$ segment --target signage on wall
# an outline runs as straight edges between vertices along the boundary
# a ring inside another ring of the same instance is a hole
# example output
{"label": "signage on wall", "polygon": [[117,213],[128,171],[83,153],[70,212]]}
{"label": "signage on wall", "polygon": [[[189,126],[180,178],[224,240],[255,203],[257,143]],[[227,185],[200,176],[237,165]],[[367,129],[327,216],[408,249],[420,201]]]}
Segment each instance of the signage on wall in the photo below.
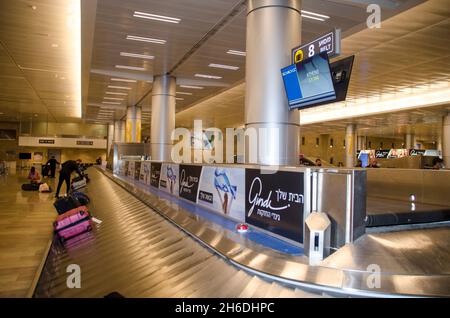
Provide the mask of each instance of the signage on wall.
{"label": "signage on wall", "polygon": [[158,162],[152,162],[151,165],[151,173],[150,182],[151,186],[158,188],[159,186],[160,177],[161,173],[161,169],[162,163]]}
{"label": "signage on wall", "polygon": [[179,196],[193,202],[196,202],[199,185],[202,170],[202,166],[184,165],[180,165],[179,168],[180,175],[179,184]]}
{"label": "signage on wall", "polygon": [[178,196],[179,184],[179,166],[176,164],[163,163],[162,165],[160,179],[160,183],[159,188],[164,191],[173,195],[174,195]]}
{"label": "signage on wall", "polygon": [[93,141],[77,140],[76,143],[78,145],[88,146],[92,146],[93,145]]}
{"label": "signage on wall", "polygon": [[55,144],[55,140],[51,139],[39,139],[39,144]]}
{"label": "signage on wall", "polygon": [[139,162],[135,162],[135,172],[134,176],[135,180],[139,180],[140,178],[140,172],[142,163],[138,161]]}
{"label": "signage on wall", "polygon": [[310,58],[317,54],[324,52],[327,52],[329,58],[337,56],[340,54],[341,33],[340,29],[336,29],[319,37],[308,43],[295,48],[292,51],[292,64],[298,63],[305,59]]}
{"label": "signage on wall", "polygon": [[202,170],[197,203],[200,205],[208,208],[240,221],[245,222],[245,169],[241,168],[227,168],[221,167],[205,166]]}
{"label": "signage on wall", "polygon": [[245,174],[245,182],[246,186],[245,193],[245,222],[300,243],[303,243],[303,224],[304,202],[304,174],[297,172],[278,171],[276,174],[262,174],[259,169],[246,169]]}

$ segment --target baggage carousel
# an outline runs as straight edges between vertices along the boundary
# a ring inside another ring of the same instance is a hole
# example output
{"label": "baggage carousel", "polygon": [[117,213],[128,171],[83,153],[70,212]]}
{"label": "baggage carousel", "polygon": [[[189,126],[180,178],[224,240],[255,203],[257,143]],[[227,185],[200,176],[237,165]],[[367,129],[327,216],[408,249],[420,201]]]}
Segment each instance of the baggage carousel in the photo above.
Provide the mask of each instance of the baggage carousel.
{"label": "baggage carousel", "polygon": [[[348,244],[338,250],[317,266],[309,266],[307,258],[300,253],[283,251],[222,226],[165,197],[134,180],[118,177],[96,169],[90,169],[91,182],[85,192],[93,199],[90,208],[95,217],[101,221],[94,231],[68,241],[64,246],[55,240],[50,248],[34,291],[34,297],[102,297],[115,291],[126,297],[307,297],[334,296],[409,297],[450,297],[450,227],[442,226],[434,228],[366,234],[352,244]],[[66,284],[67,276],[66,267],[71,264],[78,264],[81,270],[81,289],[69,289]],[[373,265],[380,270],[379,283],[374,286],[368,283],[373,276]]]}

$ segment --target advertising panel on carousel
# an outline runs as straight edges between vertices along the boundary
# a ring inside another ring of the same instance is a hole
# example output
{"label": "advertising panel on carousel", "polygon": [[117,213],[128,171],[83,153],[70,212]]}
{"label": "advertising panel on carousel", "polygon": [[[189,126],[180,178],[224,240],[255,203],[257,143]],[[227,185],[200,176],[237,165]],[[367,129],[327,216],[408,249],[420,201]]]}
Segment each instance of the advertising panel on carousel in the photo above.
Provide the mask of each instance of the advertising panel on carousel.
{"label": "advertising panel on carousel", "polygon": [[159,188],[159,185],[161,170],[162,163],[160,162],[152,162],[151,164],[151,168],[150,185],[154,187]]}
{"label": "advertising panel on carousel", "polygon": [[126,165],[126,161],[122,160],[121,159],[118,163],[118,174],[121,176],[125,176],[126,174],[126,172],[128,168]]}
{"label": "advertising panel on carousel", "polygon": [[142,162],[138,161],[136,162],[135,163],[135,169],[134,178],[135,180],[139,180],[140,177],[140,173]]}
{"label": "advertising panel on carousel", "polygon": [[124,161],[123,160],[124,164],[123,170],[124,172],[123,176],[127,176],[128,174],[129,165],[129,161]]}
{"label": "advertising panel on carousel", "polygon": [[140,175],[139,180],[144,183],[148,185],[150,185],[151,167],[151,166],[150,162],[144,162],[141,164]]}
{"label": "advertising panel on carousel", "polygon": [[247,223],[297,242],[303,243],[304,186],[304,173],[298,172],[279,171],[272,174],[262,173],[261,169],[246,169],[245,174],[246,186],[245,195],[245,209],[246,213],[245,218]]}
{"label": "advertising panel on carousel", "polygon": [[161,169],[160,181],[159,188],[165,192],[177,196],[179,195],[179,164],[163,163]]}
{"label": "advertising panel on carousel", "polygon": [[244,222],[245,220],[245,169],[241,168],[228,168],[224,167],[204,166],[201,175],[197,204],[198,204],[223,214],[239,221]]}
{"label": "advertising panel on carousel", "polygon": [[135,161],[129,161],[128,164],[127,176],[133,177],[134,179],[135,169]]}
{"label": "advertising panel on carousel", "polygon": [[197,196],[199,185],[200,178],[202,170],[202,166],[186,165],[180,165],[179,168],[180,175],[179,186],[179,196],[192,202],[196,203]]}

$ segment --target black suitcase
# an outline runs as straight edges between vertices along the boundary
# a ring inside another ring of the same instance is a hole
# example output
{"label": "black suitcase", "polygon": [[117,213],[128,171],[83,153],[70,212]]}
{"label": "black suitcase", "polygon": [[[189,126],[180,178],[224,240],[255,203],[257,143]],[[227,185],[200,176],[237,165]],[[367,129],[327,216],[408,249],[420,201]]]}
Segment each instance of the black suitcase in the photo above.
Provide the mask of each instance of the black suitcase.
{"label": "black suitcase", "polygon": [[22,184],[22,187],[21,187],[23,191],[38,191],[39,189],[39,184],[34,184],[28,183],[26,184]]}
{"label": "black suitcase", "polygon": [[76,208],[80,206],[81,206],[81,204],[78,200],[78,199],[72,196],[67,196],[65,197],[61,197],[57,199],[54,203],[54,206],[59,214],[62,214],[68,211]]}
{"label": "black suitcase", "polygon": [[90,198],[85,193],[77,191],[75,191],[70,194],[70,195],[76,198],[80,203],[80,204],[84,206],[89,204],[90,202]]}

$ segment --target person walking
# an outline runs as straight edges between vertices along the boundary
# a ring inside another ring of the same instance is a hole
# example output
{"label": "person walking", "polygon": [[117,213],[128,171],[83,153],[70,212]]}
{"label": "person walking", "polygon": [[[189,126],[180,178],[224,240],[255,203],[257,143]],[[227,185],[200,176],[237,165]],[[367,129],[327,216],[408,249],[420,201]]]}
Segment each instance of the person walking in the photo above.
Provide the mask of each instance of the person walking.
{"label": "person walking", "polygon": [[65,180],[66,186],[66,193],[68,193],[70,188],[70,181],[71,175],[74,171],[75,172],[82,178],[83,178],[83,174],[80,169],[81,159],[77,159],[76,161],[72,160],[67,161],[62,164],[62,166],[59,177],[59,180],[56,193],[55,196],[57,199],[59,196],[60,190],[63,183]]}
{"label": "person walking", "polygon": [[51,178],[55,178],[56,170],[56,166],[60,164],[55,158],[55,156],[53,156],[47,161],[46,165],[50,167],[50,174]]}

